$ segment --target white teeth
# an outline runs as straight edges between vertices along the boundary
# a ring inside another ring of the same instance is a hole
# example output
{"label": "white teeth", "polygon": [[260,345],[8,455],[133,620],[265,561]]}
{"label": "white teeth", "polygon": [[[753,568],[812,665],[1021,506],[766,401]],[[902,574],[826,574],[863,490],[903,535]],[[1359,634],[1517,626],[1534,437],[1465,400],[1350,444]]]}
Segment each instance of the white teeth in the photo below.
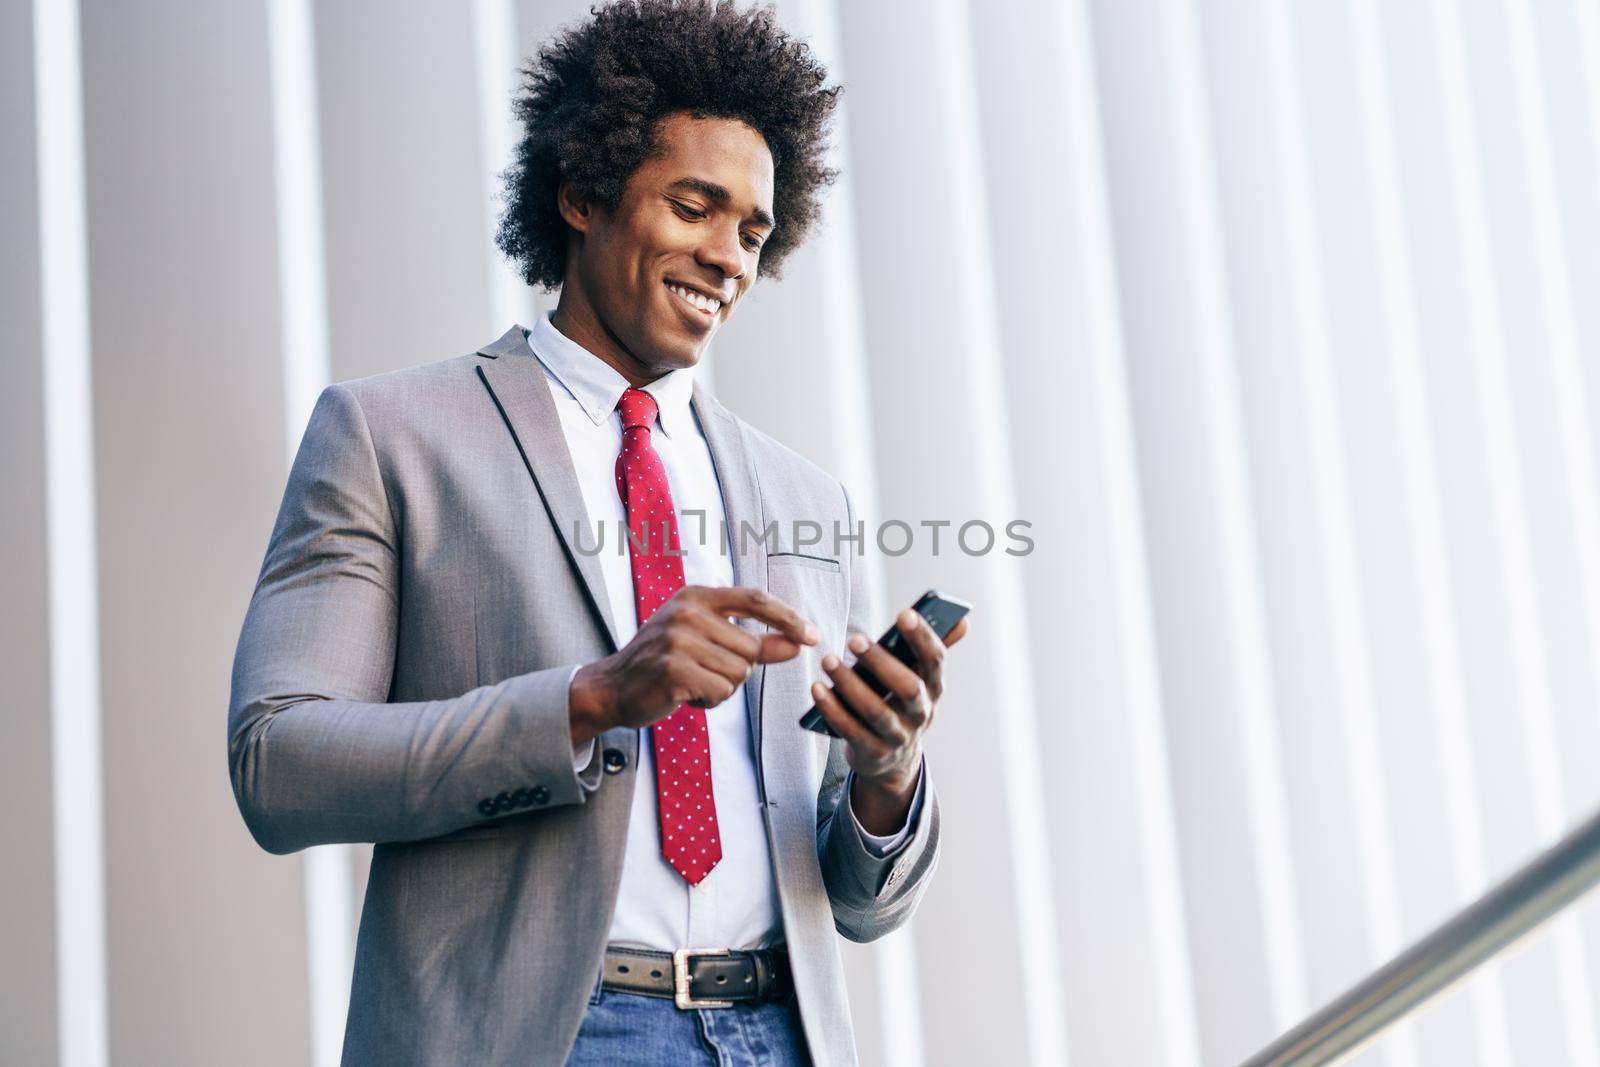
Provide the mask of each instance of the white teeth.
{"label": "white teeth", "polygon": [[722,302],[718,299],[706,297],[699,293],[674,284],[668,283],[668,287],[698,309],[714,313],[720,309]]}

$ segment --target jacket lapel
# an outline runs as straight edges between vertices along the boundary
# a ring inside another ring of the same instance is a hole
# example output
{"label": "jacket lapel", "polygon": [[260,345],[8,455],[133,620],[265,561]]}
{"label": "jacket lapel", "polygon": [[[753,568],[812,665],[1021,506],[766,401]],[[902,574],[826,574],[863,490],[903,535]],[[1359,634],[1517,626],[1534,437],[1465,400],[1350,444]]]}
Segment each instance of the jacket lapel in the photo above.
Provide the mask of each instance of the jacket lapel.
{"label": "jacket lapel", "polygon": [[479,350],[477,370],[508,426],[574,567],[581,577],[590,602],[603,624],[612,651],[620,646],[597,554],[580,552],[574,541],[578,529],[588,529],[587,511],[573,467],[569,448],[544,375],[527,342],[527,330],[515,325],[497,341]]}
{"label": "jacket lapel", "polygon": [[[746,545],[739,533],[746,525],[759,535],[764,523],[758,480],[742,431],[731,413],[696,382],[693,387],[692,404],[708,444],[721,492],[736,585],[766,590],[768,586],[766,554],[759,540],[753,536]],[[745,695],[757,753],[761,751],[761,716],[766,664],[756,666],[745,686]],[[736,621],[741,628],[758,637],[767,630],[766,624],[754,619],[741,618]]]}
{"label": "jacket lapel", "polygon": [[[602,621],[612,651],[620,646],[598,557],[578,551],[574,533],[587,525],[587,512],[558,415],[544,377],[527,342],[527,330],[516,325],[495,342],[479,350],[477,370],[509,428],[572,563],[579,574],[593,609]],[[733,415],[696,382],[690,400],[708,444],[723,499],[735,584],[766,590],[768,583],[765,550],[754,536],[743,546],[739,531],[746,526],[759,533],[764,525],[758,481],[742,432]],[[762,700],[766,667],[758,664],[744,688],[756,749],[760,752]],[[738,619],[740,627],[758,638],[768,628],[760,620]]]}

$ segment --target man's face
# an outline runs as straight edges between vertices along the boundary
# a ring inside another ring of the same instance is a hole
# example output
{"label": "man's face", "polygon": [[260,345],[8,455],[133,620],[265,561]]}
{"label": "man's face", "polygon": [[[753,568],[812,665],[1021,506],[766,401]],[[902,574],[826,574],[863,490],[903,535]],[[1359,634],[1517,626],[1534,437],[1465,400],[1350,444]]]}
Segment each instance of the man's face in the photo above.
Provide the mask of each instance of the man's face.
{"label": "man's face", "polygon": [[717,329],[756,280],[760,246],[772,232],[773,160],[762,135],[739,121],[720,118],[697,119],[679,112],[662,120],[660,128],[661,153],[645,162],[631,178],[616,210],[597,209],[588,212],[576,257],[569,259],[568,272],[578,272],[582,292],[596,313],[600,325],[645,371],[660,373],[697,364]]}

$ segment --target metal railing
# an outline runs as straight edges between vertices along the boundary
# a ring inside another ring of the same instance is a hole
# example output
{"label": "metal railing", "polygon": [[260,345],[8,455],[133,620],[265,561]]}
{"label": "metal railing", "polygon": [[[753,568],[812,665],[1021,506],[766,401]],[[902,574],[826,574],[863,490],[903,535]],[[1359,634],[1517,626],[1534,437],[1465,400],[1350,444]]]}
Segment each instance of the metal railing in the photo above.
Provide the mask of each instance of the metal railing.
{"label": "metal railing", "polygon": [[1598,813],[1470,905],[1245,1062],[1241,1067],[1300,1067],[1328,1064],[1350,1053],[1579,898],[1600,881],[1600,817]]}

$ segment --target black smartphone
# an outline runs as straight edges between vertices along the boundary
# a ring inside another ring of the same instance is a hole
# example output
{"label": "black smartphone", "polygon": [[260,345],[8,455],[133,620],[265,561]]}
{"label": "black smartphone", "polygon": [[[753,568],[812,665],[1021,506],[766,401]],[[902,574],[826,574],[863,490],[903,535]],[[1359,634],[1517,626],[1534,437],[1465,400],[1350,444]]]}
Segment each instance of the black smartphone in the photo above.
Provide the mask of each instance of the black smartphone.
{"label": "black smartphone", "polygon": [[[971,609],[971,605],[960,598],[935,590],[928,590],[913,604],[913,610],[923,617],[941,641]],[[877,642],[907,666],[915,666],[917,660],[915,651],[896,625],[892,624]],[[840,736],[829,727],[819,708],[814,705],[799,721],[803,728],[831,736]],[[883,697],[888,691],[887,686],[878,680],[867,667],[858,662],[851,667],[876,694]]]}

